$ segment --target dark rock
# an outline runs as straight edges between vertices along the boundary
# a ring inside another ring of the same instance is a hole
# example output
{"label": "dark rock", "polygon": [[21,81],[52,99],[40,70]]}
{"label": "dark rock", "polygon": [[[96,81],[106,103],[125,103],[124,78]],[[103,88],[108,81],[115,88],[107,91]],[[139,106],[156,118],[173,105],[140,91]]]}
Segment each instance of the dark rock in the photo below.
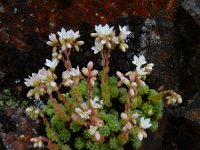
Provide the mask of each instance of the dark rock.
{"label": "dark rock", "polygon": [[[2,142],[0,138],[0,146],[1,150],[11,149],[14,150],[29,150],[33,149],[32,146],[33,143],[30,142],[30,139],[35,136],[39,136],[37,134],[37,130],[39,127],[37,123],[33,121],[29,118],[25,117],[23,113],[23,110],[19,108],[10,108],[6,107],[8,108],[2,108],[0,111],[1,120],[0,121],[0,137],[2,138]],[[43,134],[42,132],[39,134]]]}

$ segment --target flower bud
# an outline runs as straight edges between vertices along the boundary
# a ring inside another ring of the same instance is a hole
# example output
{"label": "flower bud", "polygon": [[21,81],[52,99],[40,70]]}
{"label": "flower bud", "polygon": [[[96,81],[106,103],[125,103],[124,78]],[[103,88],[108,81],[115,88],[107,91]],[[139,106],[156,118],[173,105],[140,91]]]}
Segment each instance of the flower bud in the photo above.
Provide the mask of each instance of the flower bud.
{"label": "flower bud", "polygon": [[96,33],[91,33],[90,35],[93,37],[97,37],[99,35]]}
{"label": "flower bud", "polygon": [[116,72],[116,73],[119,78],[121,79],[121,78],[125,76],[119,71]]}
{"label": "flower bud", "polygon": [[91,72],[91,76],[96,76],[98,74],[98,70],[94,70]]}
{"label": "flower bud", "polygon": [[62,55],[60,53],[58,56],[58,59],[62,59]]}
{"label": "flower bud", "polygon": [[145,71],[151,72],[153,69],[154,64],[152,63],[150,63],[145,66]]}
{"label": "flower bud", "polygon": [[122,80],[123,83],[128,86],[130,85],[130,81],[125,77],[123,77]]}
{"label": "flower bud", "polygon": [[84,44],[84,41],[78,41],[76,42],[79,46]]}
{"label": "flower bud", "polygon": [[122,112],[124,113],[121,113],[121,118],[124,120],[128,120],[129,119],[126,113]]}
{"label": "flower bud", "polygon": [[72,45],[70,43],[66,43],[66,47],[70,49],[71,47],[72,49]]}
{"label": "flower bud", "polygon": [[133,89],[131,88],[130,90],[129,88],[129,92],[132,97],[135,95],[133,94],[135,94]]}
{"label": "flower bud", "polygon": [[74,47],[77,52],[79,52],[79,47],[80,46],[76,45]]}
{"label": "flower bud", "polygon": [[88,70],[92,70],[93,66],[94,65],[92,61],[90,61],[87,66]]}
{"label": "flower bud", "polygon": [[111,44],[112,43],[108,42],[107,41],[106,46],[108,49],[111,49]]}
{"label": "flower bud", "polygon": [[57,52],[53,52],[52,54],[52,58],[53,56],[54,58],[58,56],[58,53]]}
{"label": "flower bud", "polygon": [[82,67],[82,73],[86,76],[88,76],[88,69],[84,67],[83,69]]}

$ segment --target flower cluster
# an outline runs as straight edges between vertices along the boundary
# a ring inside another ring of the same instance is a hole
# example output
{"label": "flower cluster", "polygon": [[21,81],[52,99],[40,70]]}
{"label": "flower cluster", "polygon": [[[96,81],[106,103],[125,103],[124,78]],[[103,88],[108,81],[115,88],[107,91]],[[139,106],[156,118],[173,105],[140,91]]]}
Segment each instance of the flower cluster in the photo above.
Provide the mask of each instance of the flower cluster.
{"label": "flower cluster", "polygon": [[44,145],[43,141],[41,136],[37,137],[35,137],[30,139],[30,141],[34,143],[33,147],[36,148],[42,148]]}
{"label": "flower cluster", "polygon": [[83,45],[85,43],[82,41],[77,41],[77,40],[80,36],[79,31],[74,32],[76,31],[70,30],[66,31],[63,27],[60,32],[57,32],[57,33],[59,37],[58,40],[56,34],[52,34],[52,32],[49,36],[49,40],[51,40],[47,42],[48,45],[53,47],[53,51],[52,55],[54,59],[55,58],[62,59],[62,55],[63,51],[67,50],[68,49],[75,49],[78,53],[80,49],[79,46]]}
{"label": "flower cluster", "polygon": [[36,100],[40,100],[40,96],[42,96],[47,93],[50,94],[54,91],[58,91],[57,84],[55,81],[57,77],[55,74],[48,69],[43,68],[39,70],[37,74],[36,73],[32,73],[32,76],[28,76],[30,77],[25,79],[25,83],[27,87],[33,87],[33,89],[29,90],[28,94],[27,92],[27,97],[32,97],[33,95]]}
{"label": "flower cluster", "polygon": [[76,121],[80,118],[77,116],[81,116],[79,117],[86,120],[90,118],[89,116],[91,115],[92,111],[93,110],[89,109],[87,105],[85,104],[87,103],[82,103],[81,106],[82,109],[78,108],[75,108],[75,110],[76,114],[72,114],[72,118],[75,122]]}
{"label": "flower cluster", "polygon": [[119,47],[124,53],[128,47],[128,46],[125,42],[125,41],[127,38],[127,36],[132,32],[128,31],[128,26],[121,27],[120,25],[119,28],[120,32],[118,36],[116,36],[116,34],[114,30],[114,27],[110,27],[107,23],[105,26],[100,25],[96,25],[95,28],[96,33],[92,33],[91,36],[96,38],[95,41],[95,46],[92,47],[92,51],[93,49],[95,54],[96,54],[104,49],[104,45],[107,49],[112,49],[117,45],[119,45]]}
{"label": "flower cluster", "polygon": [[144,119],[144,117],[141,117],[140,122],[139,131],[138,132],[138,136],[139,140],[141,140],[142,142],[143,138],[146,138],[147,136],[147,132],[146,134],[145,129],[147,129],[151,127],[153,125],[150,123],[150,119]]}
{"label": "flower cluster", "polygon": [[[46,59],[45,65],[50,69],[43,68],[25,79],[25,83],[27,87],[31,88],[27,94],[28,97],[33,97],[37,100],[47,100],[41,108],[33,107],[26,108],[27,115],[34,120],[41,117],[46,128],[47,138],[43,137],[32,138],[30,141],[34,143],[33,148],[47,147],[42,142],[48,142],[49,149],[52,145],[54,150],[58,150],[75,148],[80,150],[83,149],[95,150],[110,149],[123,149],[124,145],[129,144],[134,148],[138,149],[142,143],[143,138],[147,137],[147,130],[154,131],[157,129],[159,120],[162,116],[163,103],[167,100],[167,104],[174,104],[183,102],[181,96],[172,90],[167,90],[159,92],[153,89],[149,88],[145,81],[146,77],[152,72],[154,64],[146,61],[144,55],[134,56],[132,63],[136,66],[135,69],[124,74],[118,70],[114,76],[109,76],[109,59],[111,51],[117,44],[124,53],[128,47],[126,40],[130,33],[127,26],[119,27],[119,33],[117,37],[114,28],[106,24],[105,26],[101,25],[95,25],[95,32],[90,35],[95,38],[95,46],[91,48],[95,54],[101,52],[103,71],[94,70],[94,63],[90,60],[86,67],[81,68],[72,66],[70,59],[71,49],[79,50],[79,46],[85,43],[77,40],[80,36],[79,31],[75,32],[72,30],[66,31],[63,27],[58,34],[58,40],[55,34],[50,34],[47,44],[53,47],[52,60]],[[60,73],[61,77],[55,75],[57,67],[61,61],[64,63],[65,69]]]}
{"label": "flower cluster", "polygon": [[79,66],[77,66],[76,70],[75,68],[71,68],[71,70],[67,70],[62,73],[63,85],[67,87],[71,86],[75,81],[75,78],[79,78],[77,77],[81,75],[80,69],[79,71]]}
{"label": "flower cluster", "polygon": [[31,106],[31,107],[26,108],[26,112],[29,117],[34,120],[37,119],[38,119],[39,115],[40,117],[41,110],[39,108],[35,108]]}

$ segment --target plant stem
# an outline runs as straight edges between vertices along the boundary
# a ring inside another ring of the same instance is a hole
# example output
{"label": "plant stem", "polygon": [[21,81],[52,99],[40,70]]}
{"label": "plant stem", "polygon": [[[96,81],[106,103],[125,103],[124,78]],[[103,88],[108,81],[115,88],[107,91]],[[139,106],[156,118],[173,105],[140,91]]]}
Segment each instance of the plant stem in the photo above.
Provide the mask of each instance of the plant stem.
{"label": "plant stem", "polygon": [[71,49],[66,49],[64,52],[66,56],[67,61],[66,59],[65,63],[65,67],[68,69],[66,70],[71,70],[72,67],[71,62],[69,57],[71,53]]}

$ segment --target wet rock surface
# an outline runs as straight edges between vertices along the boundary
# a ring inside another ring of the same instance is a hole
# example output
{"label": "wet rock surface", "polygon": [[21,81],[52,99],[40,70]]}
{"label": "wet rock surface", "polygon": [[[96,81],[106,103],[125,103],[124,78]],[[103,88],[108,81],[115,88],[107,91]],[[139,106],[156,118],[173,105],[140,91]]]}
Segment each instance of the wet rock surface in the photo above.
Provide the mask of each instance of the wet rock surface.
{"label": "wet rock surface", "polygon": [[[51,1],[47,0],[41,1],[28,0],[28,1],[13,0],[9,1],[3,0],[0,3],[0,82],[1,88],[11,88],[17,91],[18,95],[25,97],[26,90],[23,84],[24,78],[42,67],[46,58],[51,58],[51,49],[46,44],[49,33],[56,33],[62,26],[68,29],[80,30],[81,37],[86,43],[80,53],[73,53],[71,57],[74,66],[80,65],[80,67],[84,66],[89,60],[93,60],[100,69],[100,57],[94,56],[90,48],[93,44],[93,39],[87,34],[92,32],[95,24],[104,23],[109,23],[113,25],[128,25],[130,30],[134,32],[134,38],[129,38],[130,49],[126,54],[119,51],[112,54],[111,66],[112,74],[117,70],[124,72],[134,68],[130,63],[133,54],[144,53],[149,62],[155,63],[154,71],[147,81],[150,86],[159,90],[168,89],[172,89],[180,92],[183,96],[184,102],[180,109],[174,108],[166,108],[164,117],[160,122],[160,126],[157,132],[149,135],[148,139],[145,140],[141,149],[148,150],[154,150],[161,149],[166,150],[179,149],[198,150],[200,147],[198,143],[199,137],[200,122],[198,117],[200,112],[199,107],[200,95],[193,96],[200,90],[200,72],[199,68],[200,62],[200,44],[199,0],[186,0],[182,2],[181,0],[147,0],[143,1],[137,0],[124,2],[120,0],[106,1],[96,1],[92,0],[77,2],[79,1],[65,0]],[[16,108],[6,108],[0,110],[0,149],[11,149],[16,150],[23,149],[21,150],[31,149],[31,144],[29,140],[34,134],[32,130],[32,122],[23,114],[23,110]],[[151,28],[147,31],[142,29],[145,25],[145,19],[148,15],[155,19],[157,25]],[[152,31],[159,35],[161,43],[152,42],[150,37],[154,36]],[[145,46],[143,34],[148,38]],[[19,137],[23,134],[24,138]]]}

